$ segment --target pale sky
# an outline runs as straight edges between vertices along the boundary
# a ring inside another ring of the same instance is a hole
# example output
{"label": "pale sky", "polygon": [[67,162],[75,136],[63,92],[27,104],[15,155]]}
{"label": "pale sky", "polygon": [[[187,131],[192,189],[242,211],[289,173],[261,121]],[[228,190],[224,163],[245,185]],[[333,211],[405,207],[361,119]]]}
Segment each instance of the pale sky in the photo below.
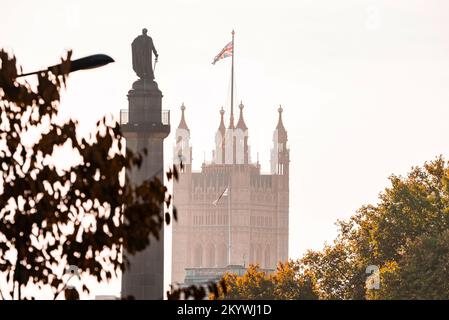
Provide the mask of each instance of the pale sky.
{"label": "pale sky", "polygon": [[[73,49],[74,58],[96,53],[104,53],[113,57],[117,62],[99,69],[71,74],[61,106],[64,115],[75,117],[81,122],[83,132],[90,132],[100,117],[127,108],[127,92],[137,77],[132,70],[130,43],[146,26],[160,55],[156,70],[156,79],[163,94],[163,109],[171,110],[172,130],[179,124],[181,102],[186,104],[186,118],[192,137],[194,169],[200,169],[204,151],[209,162],[215,133],[219,123],[219,108],[227,103],[231,58],[211,65],[213,58],[231,38],[231,30],[235,28],[236,101],[243,100],[253,161],[258,151],[263,171],[269,172],[269,152],[279,104],[284,107],[284,124],[288,131],[291,160],[290,193],[290,258],[297,258],[308,249],[318,249],[336,236],[335,220],[348,218],[363,204],[376,203],[378,193],[388,185],[388,176],[393,173],[404,174],[413,166],[449,153],[449,1],[419,0],[372,1],[366,0],[216,1],[212,0],[164,1],[35,1],[1,0],[0,46],[14,53],[27,73],[56,63],[67,49]],[[173,138],[170,134],[165,144],[167,166],[171,162]],[[117,282],[110,287],[99,289],[93,294],[117,293]]]}

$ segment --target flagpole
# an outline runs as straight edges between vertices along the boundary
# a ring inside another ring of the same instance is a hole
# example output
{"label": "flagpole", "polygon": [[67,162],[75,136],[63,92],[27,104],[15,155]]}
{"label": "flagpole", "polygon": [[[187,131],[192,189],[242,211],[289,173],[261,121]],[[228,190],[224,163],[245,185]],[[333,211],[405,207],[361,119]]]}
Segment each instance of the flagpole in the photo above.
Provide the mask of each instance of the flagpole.
{"label": "flagpole", "polygon": [[231,265],[231,248],[232,244],[231,239],[231,195],[230,186],[229,184],[227,189],[228,191],[228,265]]}
{"label": "flagpole", "polygon": [[234,93],[234,52],[235,54],[234,38],[235,32],[236,31],[232,30],[232,56],[231,79],[231,103],[230,122],[230,128],[234,128],[234,115],[233,111]]}

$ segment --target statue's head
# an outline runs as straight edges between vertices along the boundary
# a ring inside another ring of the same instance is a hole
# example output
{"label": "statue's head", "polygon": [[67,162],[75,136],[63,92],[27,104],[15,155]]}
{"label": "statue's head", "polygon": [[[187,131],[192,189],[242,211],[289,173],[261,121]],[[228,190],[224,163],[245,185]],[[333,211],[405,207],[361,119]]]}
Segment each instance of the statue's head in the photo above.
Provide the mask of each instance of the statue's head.
{"label": "statue's head", "polygon": [[148,30],[145,28],[142,30],[142,33],[143,35],[147,35]]}

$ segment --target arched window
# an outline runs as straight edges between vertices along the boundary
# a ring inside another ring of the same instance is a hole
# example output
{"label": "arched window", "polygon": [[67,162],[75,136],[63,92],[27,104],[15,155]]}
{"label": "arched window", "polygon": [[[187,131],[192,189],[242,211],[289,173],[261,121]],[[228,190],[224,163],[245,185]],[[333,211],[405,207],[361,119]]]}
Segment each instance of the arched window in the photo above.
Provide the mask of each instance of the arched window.
{"label": "arched window", "polygon": [[255,253],[254,244],[251,244],[250,247],[250,264],[255,264]]}
{"label": "arched window", "polygon": [[194,260],[194,266],[197,267],[202,267],[203,263],[202,254],[203,254],[202,250],[202,246],[199,244],[195,247]]}
{"label": "arched window", "polygon": [[216,266],[215,255],[215,248],[214,244],[209,244],[207,248],[207,253],[206,266],[209,267],[214,267]]}
{"label": "arched window", "polygon": [[260,245],[258,247],[257,245],[256,256],[256,263],[260,265],[258,266],[262,266],[262,249]]}
{"label": "arched window", "polygon": [[220,244],[218,252],[218,261],[217,266],[219,267],[223,267],[227,266],[227,246],[223,243],[221,244]]}
{"label": "arched window", "polygon": [[271,268],[271,262],[270,247],[268,244],[265,249],[265,268]]}

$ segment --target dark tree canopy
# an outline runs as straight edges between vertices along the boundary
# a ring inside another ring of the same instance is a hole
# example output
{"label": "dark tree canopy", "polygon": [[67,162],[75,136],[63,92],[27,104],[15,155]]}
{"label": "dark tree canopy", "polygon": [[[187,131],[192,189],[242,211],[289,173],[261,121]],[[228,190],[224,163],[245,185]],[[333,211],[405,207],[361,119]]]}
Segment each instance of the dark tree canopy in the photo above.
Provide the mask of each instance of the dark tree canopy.
{"label": "dark tree canopy", "polygon": [[[121,254],[123,249],[132,254],[142,250],[150,244],[149,235],[158,237],[165,220],[169,222],[171,216],[160,209],[165,205],[170,206],[171,198],[162,182],[156,177],[137,185],[131,184],[125,171],[133,167],[139,167],[145,155],[133,153],[123,145],[123,137],[118,123],[106,118],[100,120],[90,137],[77,136],[77,121],[71,120],[64,122],[58,119],[58,110],[61,90],[65,85],[70,66],[70,51],[59,68],[38,75],[37,85],[33,86],[23,79],[17,80],[17,60],[4,51],[0,52],[0,272],[6,275],[8,288],[1,288],[3,298],[34,298],[22,290],[28,285],[35,285],[38,289],[50,285],[57,296],[64,288],[67,277],[63,271],[70,265],[78,267],[81,273],[94,276],[99,281],[108,280],[127,267],[126,256],[124,261]],[[60,168],[51,161],[54,154],[60,148],[77,159],[76,164]],[[167,173],[168,179],[177,178],[177,172],[175,168]],[[78,295],[70,290],[65,295],[72,298]],[[83,290],[88,291],[88,287],[84,285]]]}

